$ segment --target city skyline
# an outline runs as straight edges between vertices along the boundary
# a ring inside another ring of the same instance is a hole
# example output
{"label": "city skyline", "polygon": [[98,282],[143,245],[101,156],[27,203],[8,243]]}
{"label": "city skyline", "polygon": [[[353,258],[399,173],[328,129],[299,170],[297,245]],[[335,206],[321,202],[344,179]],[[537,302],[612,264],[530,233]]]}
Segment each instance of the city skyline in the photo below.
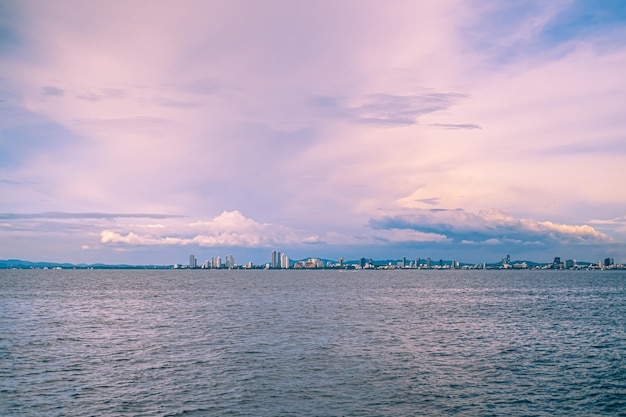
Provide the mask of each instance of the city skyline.
{"label": "city skyline", "polygon": [[342,257],[335,259],[308,257],[300,259],[291,259],[285,253],[273,250],[269,262],[255,263],[251,261],[238,264],[233,254],[226,255],[223,263],[220,256],[214,256],[200,263],[194,254],[190,254],[188,263],[135,264],[106,264],[102,263],[88,264],[83,263],[79,264],[52,262],[35,262],[27,260],[0,260],[0,269],[214,269],[218,270],[227,269],[344,269],[443,269],[456,270],[479,269],[511,269],[515,270],[526,269],[544,270],[548,269],[587,270],[591,269],[610,270],[626,270],[626,264],[615,262],[615,258],[605,258],[593,262],[570,259],[563,259],[557,256],[550,262],[538,262],[527,259],[513,259],[509,253],[498,262],[461,262],[449,259],[417,258],[382,259],[366,258],[347,260]]}
{"label": "city skyline", "polygon": [[[398,259],[407,256],[473,262],[497,261],[505,254],[546,263],[557,257],[592,262],[608,258],[626,263],[626,167],[626,118],[622,115],[626,99],[626,3],[606,1],[530,1],[521,3],[462,1],[421,2],[241,1],[86,2],[67,0],[44,2],[26,0],[1,3],[0,14],[0,258],[79,263],[146,264],[190,260],[190,254],[219,254],[261,263],[273,249],[292,258]],[[285,262],[279,255],[270,262]]]}
{"label": "city skyline", "polygon": [[183,268],[196,269],[243,269],[252,268],[279,269],[341,268],[347,266],[357,266],[361,268],[374,267],[383,267],[415,269],[436,269],[440,268],[455,269],[462,269],[462,267],[471,267],[471,269],[483,269],[499,265],[505,269],[526,269],[542,267],[541,269],[576,269],[582,266],[586,268],[591,267],[602,269],[625,269],[625,265],[610,257],[594,261],[563,258],[555,256],[552,261],[544,262],[539,262],[529,259],[514,259],[509,253],[499,261],[487,260],[468,262],[460,262],[454,259],[433,258],[429,257],[425,258],[418,257],[414,258],[404,256],[394,259],[364,258],[347,260],[343,257],[336,259],[309,257],[305,257],[298,259],[292,259],[284,252],[272,250],[267,262],[256,263],[250,260],[242,263],[237,263],[233,254],[226,255],[224,264],[220,256],[208,258],[200,265],[194,253],[190,255],[188,264],[180,263],[172,264],[175,269]]}

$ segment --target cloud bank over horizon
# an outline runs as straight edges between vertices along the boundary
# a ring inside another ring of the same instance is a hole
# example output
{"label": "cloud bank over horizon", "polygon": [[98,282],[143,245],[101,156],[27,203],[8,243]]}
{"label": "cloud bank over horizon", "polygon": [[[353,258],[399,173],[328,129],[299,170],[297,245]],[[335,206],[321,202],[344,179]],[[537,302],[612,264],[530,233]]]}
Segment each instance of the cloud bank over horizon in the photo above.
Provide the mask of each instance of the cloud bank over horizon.
{"label": "cloud bank over horizon", "polygon": [[600,244],[613,242],[612,238],[588,225],[575,225],[559,224],[548,221],[538,221],[530,219],[517,219],[499,210],[490,210],[482,211],[476,214],[466,212],[461,209],[450,210],[444,209],[429,209],[406,215],[391,216],[370,220],[370,226],[375,229],[392,230],[412,230],[444,236],[462,244],[487,244],[491,245],[508,242],[523,245],[533,244],[544,245],[550,242]]}
{"label": "cloud bank over horizon", "polygon": [[0,258],[59,259],[80,262],[181,262],[185,253],[218,254],[228,250],[262,263],[271,249],[327,258],[350,256],[419,257],[423,253],[470,261],[498,259],[510,251],[517,258],[560,256],[592,261],[609,255],[626,263],[626,196],[619,188],[625,181],[626,121],[622,113],[626,98],[626,8],[619,3],[574,1],[505,3],[443,1],[432,4],[398,0],[390,2],[269,1],[260,3],[204,1],[111,3],[64,0],[52,3],[24,1],[0,5],[0,205]]}

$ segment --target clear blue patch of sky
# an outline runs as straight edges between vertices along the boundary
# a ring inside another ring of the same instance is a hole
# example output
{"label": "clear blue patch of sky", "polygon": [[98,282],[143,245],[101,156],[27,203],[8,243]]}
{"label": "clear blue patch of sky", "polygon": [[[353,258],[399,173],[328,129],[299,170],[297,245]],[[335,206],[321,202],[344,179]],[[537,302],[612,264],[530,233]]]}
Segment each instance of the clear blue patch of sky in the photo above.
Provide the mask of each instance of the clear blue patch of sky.
{"label": "clear blue patch of sky", "polygon": [[[541,1],[501,2],[483,12],[478,23],[464,30],[465,38],[473,48],[488,52],[489,60],[494,65],[509,63],[518,56],[541,54],[565,54],[580,41],[585,40],[600,46],[623,45],[626,41],[626,37],[619,35],[618,30],[626,30],[626,0],[581,0],[562,4],[557,11],[550,11],[551,8],[559,5]],[[535,30],[518,37],[511,36],[516,30],[530,30]],[[541,16],[548,13],[553,13],[548,22],[542,22]],[[510,43],[502,43],[501,39],[509,39]],[[530,26],[529,23],[542,26]]]}
{"label": "clear blue patch of sky", "polygon": [[[547,24],[543,31],[542,35],[545,40],[557,43],[580,37],[591,36],[613,30],[620,27],[626,27],[626,1],[622,0],[584,0],[573,2],[570,6],[566,8]],[[621,42],[625,41],[622,37]]]}
{"label": "clear blue patch of sky", "polygon": [[10,56],[16,54],[25,45],[25,41],[19,32],[19,23],[21,20],[18,10],[19,4],[16,2],[0,2],[0,57],[5,56]]}
{"label": "clear blue patch of sky", "polygon": [[[18,42],[18,38],[17,34],[8,27],[3,20],[0,20],[0,54],[4,54],[12,48]],[[0,8],[0,14],[2,11]]]}

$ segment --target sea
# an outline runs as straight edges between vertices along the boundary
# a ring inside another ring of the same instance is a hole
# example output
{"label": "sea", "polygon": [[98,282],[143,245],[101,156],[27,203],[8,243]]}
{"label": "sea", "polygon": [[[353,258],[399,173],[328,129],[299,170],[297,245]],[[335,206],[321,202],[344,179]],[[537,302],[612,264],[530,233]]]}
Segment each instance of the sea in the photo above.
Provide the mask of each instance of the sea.
{"label": "sea", "polygon": [[302,270],[0,270],[0,416],[546,416],[626,416],[626,271]]}

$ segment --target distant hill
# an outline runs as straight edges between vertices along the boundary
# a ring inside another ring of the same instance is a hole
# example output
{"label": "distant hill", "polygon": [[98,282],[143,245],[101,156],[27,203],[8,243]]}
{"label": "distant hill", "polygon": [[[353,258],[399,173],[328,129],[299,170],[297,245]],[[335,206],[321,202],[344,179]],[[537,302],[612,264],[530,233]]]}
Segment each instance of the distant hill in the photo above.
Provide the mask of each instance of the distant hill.
{"label": "distant hill", "polygon": [[11,259],[9,260],[0,260],[0,268],[4,269],[15,268],[45,268],[43,267],[52,268],[60,267],[63,268],[73,268],[75,265],[68,263],[63,263],[41,262],[34,262],[21,260]]}
{"label": "distant hill", "polygon": [[111,265],[99,263],[93,264],[79,264],[65,263],[43,262],[36,262],[11,259],[9,260],[0,260],[0,269],[11,269],[15,268],[20,269],[41,269],[46,268],[50,269],[54,268],[71,269],[168,269],[172,267],[171,265],[137,265],[119,264]]}

